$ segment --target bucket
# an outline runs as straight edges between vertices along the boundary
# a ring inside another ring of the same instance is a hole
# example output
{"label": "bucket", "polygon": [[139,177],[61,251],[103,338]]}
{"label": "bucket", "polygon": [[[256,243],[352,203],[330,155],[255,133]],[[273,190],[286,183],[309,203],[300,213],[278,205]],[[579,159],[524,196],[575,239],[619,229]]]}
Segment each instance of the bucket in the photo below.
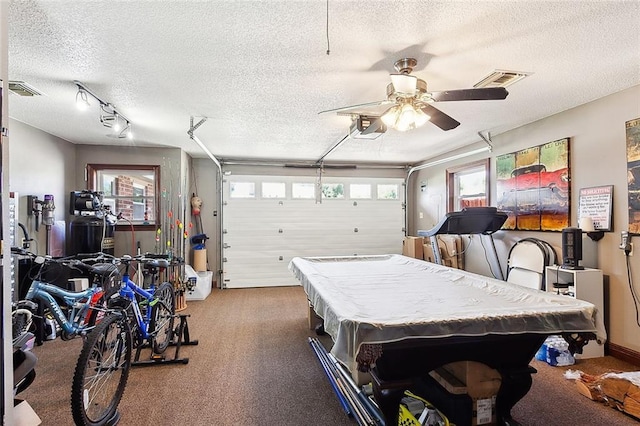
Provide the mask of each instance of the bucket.
{"label": "bucket", "polygon": [[200,272],[207,272],[207,249],[199,249],[193,251],[194,254],[193,259],[193,267],[195,271]]}

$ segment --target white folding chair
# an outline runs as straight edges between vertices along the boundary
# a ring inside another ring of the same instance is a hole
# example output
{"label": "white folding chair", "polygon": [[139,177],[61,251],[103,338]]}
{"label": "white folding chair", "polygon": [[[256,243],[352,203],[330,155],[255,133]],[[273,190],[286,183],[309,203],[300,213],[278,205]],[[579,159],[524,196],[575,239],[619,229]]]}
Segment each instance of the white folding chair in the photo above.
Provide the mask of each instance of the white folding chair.
{"label": "white folding chair", "polygon": [[545,247],[537,241],[526,239],[518,242],[514,245],[510,251],[508,260],[507,279],[506,281],[529,288],[540,289],[544,289],[544,276],[545,268],[549,261],[549,256]]}

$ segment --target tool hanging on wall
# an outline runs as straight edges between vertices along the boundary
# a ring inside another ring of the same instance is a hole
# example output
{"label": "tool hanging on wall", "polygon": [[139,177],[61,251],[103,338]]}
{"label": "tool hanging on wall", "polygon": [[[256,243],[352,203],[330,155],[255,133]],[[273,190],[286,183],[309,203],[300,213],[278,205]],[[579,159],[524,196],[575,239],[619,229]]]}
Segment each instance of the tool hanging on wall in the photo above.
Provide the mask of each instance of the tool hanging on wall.
{"label": "tool hanging on wall", "polygon": [[28,202],[31,207],[31,211],[35,216],[35,231],[39,233],[40,214],[42,217],[42,223],[46,228],[46,254],[50,255],[50,236],[51,228],[55,222],[55,217],[54,213],[55,207],[54,200],[54,196],[50,194],[44,194],[44,200],[39,200],[37,196],[28,196]]}

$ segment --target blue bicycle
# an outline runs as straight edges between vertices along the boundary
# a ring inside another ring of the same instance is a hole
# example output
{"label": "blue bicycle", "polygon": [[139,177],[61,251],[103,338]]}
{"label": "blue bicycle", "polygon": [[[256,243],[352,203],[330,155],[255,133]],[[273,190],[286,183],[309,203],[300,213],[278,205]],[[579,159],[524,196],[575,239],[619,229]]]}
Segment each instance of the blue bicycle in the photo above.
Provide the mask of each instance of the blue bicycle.
{"label": "blue bicycle", "polygon": [[[108,299],[109,308],[120,312],[125,321],[103,319],[93,332],[88,335],[79,357],[73,379],[71,399],[73,417],[76,425],[91,426],[116,424],[120,417],[116,411],[117,402],[108,399],[110,395],[123,395],[127,380],[118,382],[111,379],[113,371],[121,371],[126,365],[127,371],[131,363],[131,353],[133,348],[140,348],[147,344],[152,348],[154,355],[162,354],[170,344],[173,337],[173,328],[175,312],[174,289],[172,283],[164,282],[156,287],[155,278],[160,268],[168,268],[168,260],[140,257],[135,259],[127,255],[120,258],[111,257],[112,263],[123,267],[119,290]],[[133,262],[138,262],[152,278],[149,288],[143,288],[135,284],[130,278],[130,269]]]}

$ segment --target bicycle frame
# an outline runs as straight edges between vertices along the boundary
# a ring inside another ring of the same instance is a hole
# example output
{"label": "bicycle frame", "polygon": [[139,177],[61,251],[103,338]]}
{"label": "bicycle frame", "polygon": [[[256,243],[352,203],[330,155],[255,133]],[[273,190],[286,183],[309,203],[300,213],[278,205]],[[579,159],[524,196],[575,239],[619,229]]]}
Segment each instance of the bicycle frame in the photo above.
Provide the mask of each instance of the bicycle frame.
{"label": "bicycle frame", "polygon": [[[80,292],[71,292],[39,280],[34,279],[26,295],[26,300],[38,300],[43,302],[49,309],[53,315],[56,321],[65,332],[70,335],[80,333],[89,329],[83,321],[87,316],[90,309],[95,309],[92,305],[95,301],[102,293],[102,289],[95,286]],[[54,296],[61,298],[70,310],[68,317],[64,314],[59,303],[55,300]]]}
{"label": "bicycle frame", "polygon": [[[148,332],[151,318],[151,313],[154,302],[154,298],[155,284],[151,283],[150,291],[143,289],[130,280],[127,265],[127,269],[123,275],[122,280],[122,284],[119,292],[120,296],[132,302],[131,302],[141,339],[148,339],[150,336]],[[148,308],[143,316],[139,304],[136,299],[136,294],[145,299],[148,303]]]}

